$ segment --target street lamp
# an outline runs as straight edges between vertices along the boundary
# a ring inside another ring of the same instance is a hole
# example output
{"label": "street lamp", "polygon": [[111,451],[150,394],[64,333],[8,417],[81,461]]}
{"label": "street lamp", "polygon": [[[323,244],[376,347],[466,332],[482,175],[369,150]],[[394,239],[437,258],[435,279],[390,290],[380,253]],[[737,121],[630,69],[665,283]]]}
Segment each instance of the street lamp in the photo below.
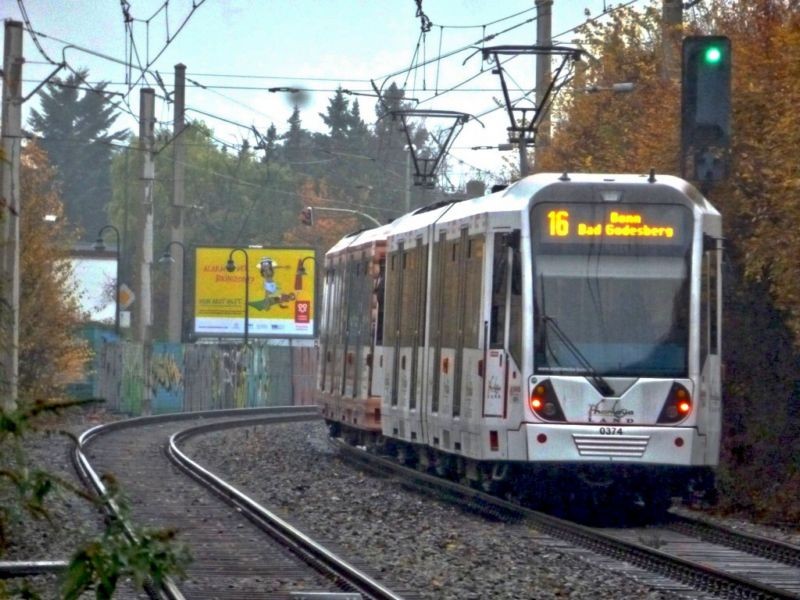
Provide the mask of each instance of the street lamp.
{"label": "street lamp", "polygon": [[[184,342],[185,318],[184,309],[186,270],[186,247],[181,241],[170,241],[165,247],[163,252],[158,262],[163,264],[176,262],[169,249],[174,245],[180,246],[182,252],[181,275],[180,297],[178,300],[178,306],[180,306],[180,326],[179,341]],[[172,322],[173,316],[172,303],[176,301],[170,295],[170,306],[169,310],[170,326],[170,341],[174,341],[172,330]]]}
{"label": "street lamp", "polygon": [[119,230],[114,226],[109,224],[102,227],[98,232],[96,241],[94,247],[95,251],[101,252],[105,250],[105,245],[103,239],[103,233],[109,230],[113,231],[116,236],[116,266],[115,289],[115,333],[119,338],[120,332],[120,258],[121,236]]}
{"label": "street lamp", "polygon": [[294,289],[297,291],[302,289],[302,277],[306,276],[307,272],[305,266],[304,267],[306,261],[309,260],[316,262],[315,256],[307,256],[298,260],[298,262],[295,277],[295,284]]}
{"label": "street lamp", "polygon": [[249,319],[249,257],[246,250],[237,247],[231,250],[225,267],[228,272],[233,272],[236,270],[236,266],[233,260],[234,253],[238,251],[244,255],[245,261],[245,309],[244,332],[244,344],[248,345]]}

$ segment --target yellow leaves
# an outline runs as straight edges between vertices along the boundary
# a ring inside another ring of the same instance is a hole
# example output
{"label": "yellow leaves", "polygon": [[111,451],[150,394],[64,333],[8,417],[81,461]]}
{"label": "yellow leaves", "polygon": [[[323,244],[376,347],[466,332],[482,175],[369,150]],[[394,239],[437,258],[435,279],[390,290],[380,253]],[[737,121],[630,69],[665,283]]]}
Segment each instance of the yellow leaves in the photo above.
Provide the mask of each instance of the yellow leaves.
{"label": "yellow leaves", "polygon": [[[713,188],[710,198],[722,212],[727,226],[739,228],[725,234],[747,259],[746,276],[767,281],[776,306],[788,315],[787,321],[800,345],[800,236],[788,234],[800,220],[800,176],[796,152],[800,142],[800,122],[797,118],[797,108],[800,104],[800,9],[797,4],[762,0],[728,2],[709,2],[705,22],[689,24],[686,32],[710,32],[731,37],[733,50],[732,117],[732,179]],[[680,125],[680,82],[661,78],[660,18],[657,11],[619,11],[606,24],[586,27],[584,44],[597,59],[584,76],[587,83],[608,84],[618,77],[637,82],[634,92],[623,95],[601,94],[583,95],[576,93],[558,104],[560,123],[549,146],[536,154],[536,169],[549,171],[580,170],[599,172],[643,172],[653,166],[658,172],[679,173]]]}
{"label": "yellow leaves", "polygon": [[[57,395],[65,382],[81,372],[90,355],[87,343],[78,336],[77,327],[80,321],[80,310],[68,261],[61,260],[73,244],[63,216],[63,208],[56,188],[54,174],[41,148],[32,143],[25,146],[21,174],[20,264],[20,388],[23,395],[41,397]],[[54,214],[58,217],[55,222],[44,222],[44,214]]]}

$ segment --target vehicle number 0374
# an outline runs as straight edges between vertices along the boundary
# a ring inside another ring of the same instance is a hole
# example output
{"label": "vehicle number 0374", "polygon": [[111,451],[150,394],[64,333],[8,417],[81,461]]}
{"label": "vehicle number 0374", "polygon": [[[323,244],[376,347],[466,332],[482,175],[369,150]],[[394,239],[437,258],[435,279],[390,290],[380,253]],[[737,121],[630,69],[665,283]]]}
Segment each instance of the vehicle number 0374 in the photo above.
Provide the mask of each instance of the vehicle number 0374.
{"label": "vehicle number 0374", "polygon": [[600,435],[623,435],[623,428],[619,427],[600,427],[599,430]]}

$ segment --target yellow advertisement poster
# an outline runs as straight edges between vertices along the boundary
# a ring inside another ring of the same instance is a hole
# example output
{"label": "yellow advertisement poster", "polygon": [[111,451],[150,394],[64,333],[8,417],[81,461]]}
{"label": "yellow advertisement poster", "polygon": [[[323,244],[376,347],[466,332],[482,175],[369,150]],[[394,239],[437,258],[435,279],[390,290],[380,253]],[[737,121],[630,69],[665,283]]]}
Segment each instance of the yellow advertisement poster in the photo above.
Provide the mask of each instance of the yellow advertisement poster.
{"label": "yellow advertisement poster", "polygon": [[198,337],[243,337],[247,326],[248,337],[313,337],[315,330],[315,255],[313,248],[266,248],[196,247],[195,308],[194,331]]}

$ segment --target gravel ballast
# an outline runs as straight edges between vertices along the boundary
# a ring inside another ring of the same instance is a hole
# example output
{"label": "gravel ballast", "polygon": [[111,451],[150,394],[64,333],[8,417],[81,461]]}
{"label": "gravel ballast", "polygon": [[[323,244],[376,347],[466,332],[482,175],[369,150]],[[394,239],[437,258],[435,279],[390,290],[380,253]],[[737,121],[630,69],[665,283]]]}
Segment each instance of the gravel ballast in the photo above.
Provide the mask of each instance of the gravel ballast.
{"label": "gravel ballast", "polygon": [[[233,429],[189,441],[185,446],[198,461],[292,522],[379,579],[398,586],[398,592],[414,591],[422,598],[450,599],[461,598],[675,598],[595,564],[591,554],[555,547],[543,535],[522,525],[501,524],[405,489],[394,480],[367,475],[342,462],[327,442],[327,431],[322,422]],[[53,522],[30,519],[24,513],[11,525],[9,545],[2,560],[67,560],[81,541],[100,534],[103,519],[92,505],[67,493],[50,496],[47,506]],[[23,447],[32,468],[43,468],[80,486],[71,461],[72,442],[64,436],[35,433],[26,437]],[[77,434],[97,424],[121,418],[97,409],[72,409],[46,423],[49,427]],[[722,519],[722,524],[800,545],[799,533],[752,524],[745,519]],[[0,501],[6,503],[10,492],[7,482],[0,480]],[[52,577],[42,597],[57,598]],[[0,449],[0,464],[10,459],[7,446]],[[123,591],[116,598],[145,596]]]}
{"label": "gravel ballast", "polygon": [[497,522],[407,490],[393,480],[366,475],[339,460],[327,443],[324,423],[315,422],[224,431],[188,441],[186,447],[194,458],[266,506],[321,541],[329,540],[335,550],[357,564],[368,565],[369,573],[428,599],[617,598],[673,598],[677,596],[654,591],[634,581],[598,567],[570,552],[562,552],[543,541],[543,536],[525,525]]}
{"label": "gravel ballast", "polygon": [[[36,561],[69,560],[78,547],[101,534],[103,529],[103,516],[94,504],[57,485],[46,497],[44,505],[48,518],[34,518],[25,511],[14,511],[7,533],[9,544],[0,556],[1,561]],[[73,440],[59,430],[76,436],[96,425],[117,420],[122,417],[94,407],[74,407],[53,415],[42,415],[37,421],[37,429],[23,435],[21,446],[26,466],[31,470],[43,470],[81,490],[86,490],[72,463]],[[58,599],[59,579],[55,574],[28,578],[0,581],[0,597],[20,597],[14,592],[26,583],[46,599]],[[12,441],[0,445],[0,467],[16,466],[17,447]],[[0,478],[0,502],[6,507],[15,506],[14,492],[5,478]],[[115,595],[115,599],[132,598],[147,598],[146,593],[134,591],[132,584],[123,583]],[[93,592],[81,597],[94,598]]]}

